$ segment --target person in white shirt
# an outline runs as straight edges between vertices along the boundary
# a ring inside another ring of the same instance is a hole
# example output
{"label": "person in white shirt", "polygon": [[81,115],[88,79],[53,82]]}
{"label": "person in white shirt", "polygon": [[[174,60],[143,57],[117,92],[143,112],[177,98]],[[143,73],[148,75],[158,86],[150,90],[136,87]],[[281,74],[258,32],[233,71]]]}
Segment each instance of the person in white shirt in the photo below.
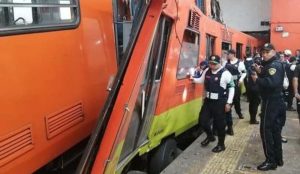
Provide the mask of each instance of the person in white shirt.
{"label": "person in white shirt", "polygon": [[[240,99],[241,93],[240,86],[243,82],[247,74],[246,73],[246,69],[244,63],[237,58],[235,56],[236,52],[232,49],[228,51],[228,61],[225,67],[228,71],[232,74],[235,85],[235,93],[233,101],[233,104],[236,112],[240,119],[242,119],[244,118],[242,112],[241,113]],[[227,114],[226,119],[227,125],[227,129],[226,133],[230,135],[234,135],[233,129],[232,126],[233,125],[232,118],[232,114],[230,110]]]}
{"label": "person in white shirt", "polygon": [[217,153],[225,150],[225,143],[224,145],[225,137],[225,130],[226,124],[225,117],[225,113],[231,110],[231,106],[233,101],[234,93],[234,83],[232,79],[232,76],[229,71],[222,67],[220,63],[221,59],[218,55],[213,55],[209,57],[209,67],[205,70],[200,78],[191,78],[196,83],[204,83],[205,94],[205,98],[200,113],[200,124],[206,133],[208,137],[203,141],[201,143],[202,146],[207,146],[210,142],[215,141],[211,127],[211,121],[212,119],[217,130],[218,138],[218,142],[217,146],[212,149],[213,152]]}

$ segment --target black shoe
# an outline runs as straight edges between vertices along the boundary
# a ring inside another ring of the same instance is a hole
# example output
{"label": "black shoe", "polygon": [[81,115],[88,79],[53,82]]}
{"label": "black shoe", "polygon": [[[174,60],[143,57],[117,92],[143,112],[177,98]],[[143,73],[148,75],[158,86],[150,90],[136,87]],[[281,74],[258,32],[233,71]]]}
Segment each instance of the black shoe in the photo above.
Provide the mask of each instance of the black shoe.
{"label": "black shoe", "polygon": [[238,114],[239,119],[244,119],[244,116],[242,114]]}
{"label": "black shoe", "polygon": [[257,166],[257,168],[259,168],[263,166],[267,163],[269,162],[265,161],[264,162]]}
{"label": "black shoe", "polygon": [[282,159],[277,161],[277,165],[281,167],[282,165],[283,167],[284,163]]}
{"label": "black shoe", "polygon": [[264,171],[271,170],[275,170],[277,168],[277,164],[268,162],[264,162],[256,168],[259,170]]}
{"label": "black shoe", "polygon": [[227,134],[233,136],[234,134],[233,128],[231,126],[227,128],[226,133]]}
{"label": "black shoe", "polygon": [[205,147],[206,146],[211,142],[215,141],[216,140],[214,136],[210,137],[208,137],[201,142],[201,145]]}
{"label": "black shoe", "polygon": [[212,149],[212,152],[217,153],[218,153],[225,150],[225,146],[223,145],[218,145]]}
{"label": "black shoe", "polygon": [[259,121],[255,120],[256,121],[250,121],[250,124],[259,124]]}
{"label": "black shoe", "polygon": [[281,139],[282,143],[287,143],[288,141],[286,138],[282,137]]}

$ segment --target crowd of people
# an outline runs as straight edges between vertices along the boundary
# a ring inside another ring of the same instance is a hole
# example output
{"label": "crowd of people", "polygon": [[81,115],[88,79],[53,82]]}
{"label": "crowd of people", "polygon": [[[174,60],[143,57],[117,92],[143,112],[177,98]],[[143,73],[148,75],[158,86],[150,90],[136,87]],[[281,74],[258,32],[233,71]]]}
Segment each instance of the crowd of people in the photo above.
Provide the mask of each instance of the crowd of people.
{"label": "crowd of people", "polygon": [[[225,135],[227,134],[233,136],[234,134],[231,108],[234,107],[236,113],[240,119],[244,119],[242,112],[240,103],[241,93],[241,85],[244,84],[245,88],[245,95],[249,104],[250,124],[260,124],[260,133],[264,152],[266,160],[256,168],[263,171],[272,170],[284,165],[282,154],[282,142],[287,141],[282,138],[281,134],[286,118],[286,110],[291,111],[296,111],[293,107],[293,99],[296,98],[298,115],[300,121],[300,77],[300,65],[297,64],[300,62],[300,50],[297,50],[294,57],[290,50],[286,50],[277,52],[272,44],[266,43],[263,47],[260,53],[257,53],[253,56],[249,54],[243,60],[236,58],[236,53],[234,49],[223,53],[222,57],[215,55],[210,56],[208,59],[200,63],[191,79],[195,83],[204,83],[204,101],[200,111],[199,124],[205,132],[207,136],[200,144],[205,147],[211,142],[215,141],[215,136],[218,137],[218,145],[211,150],[216,153],[226,150]],[[260,122],[256,119],[259,114]],[[259,111],[259,104],[261,106]]]}

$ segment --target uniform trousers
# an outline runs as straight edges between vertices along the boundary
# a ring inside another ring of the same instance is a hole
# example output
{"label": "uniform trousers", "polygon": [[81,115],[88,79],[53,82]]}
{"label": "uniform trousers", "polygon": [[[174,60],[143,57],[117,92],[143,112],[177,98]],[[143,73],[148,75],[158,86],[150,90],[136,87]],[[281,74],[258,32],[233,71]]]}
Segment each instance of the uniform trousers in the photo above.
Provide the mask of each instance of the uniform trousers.
{"label": "uniform trousers", "polygon": [[218,133],[218,145],[224,145],[225,135],[225,128],[226,124],[225,119],[225,111],[226,99],[213,100],[209,99],[206,98],[200,112],[200,121],[199,121],[201,126],[206,133],[208,137],[212,137],[213,135],[212,128],[212,120],[216,129]]}
{"label": "uniform trousers", "polygon": [[258,109],[258,107],[261,101],[259,92],[257,91],[252,90],[248,89],[248,93],[249,107],[250,121],[256,121],[256,117]]}
{"label": "uniform trousers", "polygon": [[242,115],[241,110],[240,100],[241,92],[240,85],[239,87],[236,83],[235,88],[234,96],[233,100],[233,104],[236,112],[239,116]]}
{"label": "uniform trousers", "polygon": [[[294,96],[293,89],[292,85],[289,85],[288,89],[284,90],[285,98],[285,102],[287,103],[287,107],[290,108],[292,108],[293,100]],[[290,84],[292,84],[291,82]]]}
{"label": "uniform trousers", "polygon": [[285,124],[286,114],[284,101],[282,97],[277,97],[275,98],[262,98],[262,111],[260,129],[260,133],[262,141],[265,156],[267,161],[272,163],[276,163],[277,161],[282,160],[282,148],[281,133],[283,125]]}
{"label": "uniform trousers", "polygon": [[[242,115],[241,112],[240,99],[241,91],[239,86],[237,84],[235,87],[235,91],[233,100],[233,104],[236,112],[240,117]],[[232,111],[231,109],[230,111],[226,113],[226,123],[227,127],[232,127],[233,124]]]}
{"label": "uniform trousers", "polygon": [[299,121],[300,124],[300,100],[297,99],[297,109]]}

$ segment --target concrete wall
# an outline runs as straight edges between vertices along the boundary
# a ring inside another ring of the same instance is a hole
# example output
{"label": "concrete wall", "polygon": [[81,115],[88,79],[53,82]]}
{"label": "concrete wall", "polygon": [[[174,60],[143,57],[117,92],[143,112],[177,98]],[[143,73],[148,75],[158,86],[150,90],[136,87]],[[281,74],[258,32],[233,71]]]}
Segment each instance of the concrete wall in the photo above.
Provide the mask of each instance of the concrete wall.
{"label": "concrete wall", "polygon": [[[271,29],[271,43],[273,43],[277,50],[279,51],[286,49],[290,49],[294,53],[296,49],[300,49],[300,17],[299,13],[300,5],[300,1],[298,0],[273,0],[272,7]],[[281,32],[277,32],[276,33],[275,28],[279,26],[283,26],[283,31]],[[285,32],[289,35],[287,37],[283,37],[283,32]]]}
{"label": "concrete wall", "polygon": [[[270,26],[261,26],[261,21],[270,21],[271,11],[271,1],[273,0],[219,0],[220,5],[224,22],[229,26],[237,29],[241,31],[261,31],[268,30]],[[284,1],[288,1],[290,0],[286,0]]]}

